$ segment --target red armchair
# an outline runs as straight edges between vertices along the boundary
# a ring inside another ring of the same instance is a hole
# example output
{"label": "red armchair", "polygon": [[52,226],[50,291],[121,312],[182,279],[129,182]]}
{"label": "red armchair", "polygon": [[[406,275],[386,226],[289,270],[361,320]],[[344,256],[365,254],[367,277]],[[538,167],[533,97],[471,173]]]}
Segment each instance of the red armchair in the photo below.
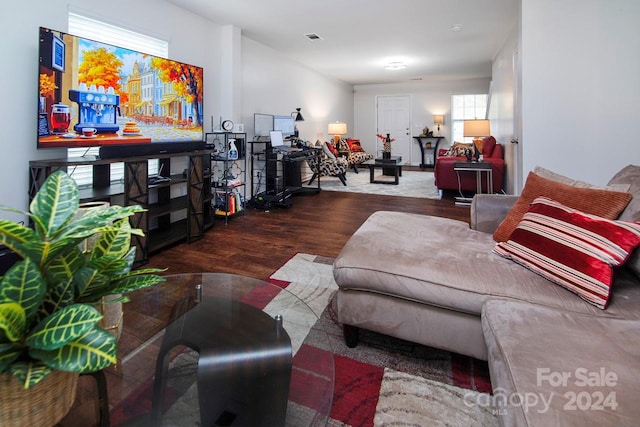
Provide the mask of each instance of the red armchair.
{"label": "red armchair", "polygon": [[[435,164],[434,171],[435,185],[440,190],[446,190],[470,192],[477,192],[476,179],[476,174],[468,172],[459,172],[460,183],[454,168],[454,163],[467,161],[466,157],[462,156],[452,156],[446,155],[450,150],[441,149]],[[497,193],[502,192],[504,176],[504,168],[503,149],[501,145],[496,143],[495,138],[491,136],[484,139],[482,149],[483,161],[491,163],[493,178],[493,192]],[[482,193],[488,192],[486,180],[482,178]]]}

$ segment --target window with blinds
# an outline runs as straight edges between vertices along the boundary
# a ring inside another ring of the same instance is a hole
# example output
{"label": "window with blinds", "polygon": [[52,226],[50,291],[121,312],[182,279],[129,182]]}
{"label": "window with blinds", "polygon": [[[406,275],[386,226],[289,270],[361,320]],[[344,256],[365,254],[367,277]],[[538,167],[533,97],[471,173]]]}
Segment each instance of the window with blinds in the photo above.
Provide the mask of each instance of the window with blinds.
{"label": "window with blinds", "polygon": [[[68,32],[74,35],[93,40],[146,53],[164,58],[168,58],[168,42],[104,22],[69,11],[68,20]],[[68,172],[75,180],[79,186],[91,185],[93,176],[91,166],[78,166]],[[90,148],[68,148],[68,157],[76,157],[88,155],[98,155],[99,147]],[[122,181],[124,173],[124,163],[111,163],[111,178],[112,182]],[[149,173],[158,173],[158,167],[157,160],[149,161]]]}

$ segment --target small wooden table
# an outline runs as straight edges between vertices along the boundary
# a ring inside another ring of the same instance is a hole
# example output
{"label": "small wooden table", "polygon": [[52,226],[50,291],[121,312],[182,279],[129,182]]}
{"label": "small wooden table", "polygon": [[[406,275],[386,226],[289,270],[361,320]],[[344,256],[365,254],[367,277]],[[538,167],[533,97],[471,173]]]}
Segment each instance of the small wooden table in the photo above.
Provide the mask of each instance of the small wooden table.
{"label": "small wooden table", "polygon": [[[369,167],[370,175],[370,183],[399,185],[399,177],[402,176],[402,156],[392,156],[388,159],[379,158],[362,163]],[[376,168],[381,168],[383,171],[383,175],[394,176],[394,181],[380,180],[376,180],[374,177],[374,172]]]}
{"label": "small wooden table", "polygon": [[[438,146],[440,142],[445,136],[413,136],[414,140],[418,143],[421,153],[422,161],[420,164],[420,168],[431,168],[435,167],[437,156]],[[435,140],[435,144],[432,144],[430,140]],[[423,142],[423,140],[427,140],[427,142]]]}

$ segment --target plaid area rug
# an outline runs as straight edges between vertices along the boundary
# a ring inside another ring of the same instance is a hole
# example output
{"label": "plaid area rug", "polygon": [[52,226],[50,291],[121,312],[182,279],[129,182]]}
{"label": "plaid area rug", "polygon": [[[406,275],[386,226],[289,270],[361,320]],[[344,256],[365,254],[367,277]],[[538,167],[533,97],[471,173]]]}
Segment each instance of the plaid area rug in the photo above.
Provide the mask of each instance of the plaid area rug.
{"label": "plaid area rug", "polygon": [[[491,386],[486,362],[363,330],[357,347],[352,349],[345,346],[341,325],[337,322],[335,297],[337,289],[332,272],[333,259],[299,253],[289,260],[267,280],[297,296],[316,314],[303,314],[301,320],[290,312],[284,316],[285,328],[291,337],[295,368],[293,372],[287,410],[287,426],[297,427],[308,423],[295,420],[308,419],[309,409],[326,403],[325,413],[329,413],[328,425],[332,427],[365,426],[497,426],[498,422],[492,413],[490,402]],[[191,409],[197,401],[196,370],[198,354],[190,350],[184,350],[173,358],[170,367],[174,380],[165,394],[165,407],[169,408],[163,418],[162,426],[200,426],[199,414]],[[139,416],[149,411],[153,380],[150,378],[126,399],[126,404],[117,405],[111,412],[112,425],[132,427],[147,425],[146,420]],[[315,389],[324,394],[322,379],[318,377],[318,364],[327,363],[326,352],[333,353],[334,374],[333,397],[330,410],[327,399],[308,397],[315,395],[308,390]],[[282,295],[269,291],[263,294],[253,294],[247,302],[273,316],[286,310]],[[316,338],[319,330],[324,332],[321,339]],[[304,367],[309,366],[308,375]],[[315,320],[309,321],[309,315]]]}
{"label": "plaid area rug", "polygon": [[486,362],[382,335],[362,330],[358,347],[351,349],[345,345],[341,326],[337,321],[335,301],[336,286],[332,273],[332,259],[306,254],[297,254],[271,276],[269,280],[296,294],[316,312],[329,339],[335,362],[335,376],[334,395],[329,424],[335,426],[409,425],[414,426],[486,426],[499,425],[489,405],[491,386]]}

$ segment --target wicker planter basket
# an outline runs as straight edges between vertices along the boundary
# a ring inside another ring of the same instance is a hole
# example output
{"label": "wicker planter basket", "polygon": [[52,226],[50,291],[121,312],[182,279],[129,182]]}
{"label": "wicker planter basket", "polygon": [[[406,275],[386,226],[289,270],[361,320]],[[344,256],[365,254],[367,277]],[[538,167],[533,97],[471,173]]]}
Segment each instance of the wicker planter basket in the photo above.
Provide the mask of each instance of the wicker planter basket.
{"label": "wicker planter basket", "polygon": [[67,413],[73,404],[75,399],[79,374],[62,371],[54,371],[41,382],[27,390],[11,375],[6,373],[0,374],[0,426],[6,427],[43,426],[52,426],[59,422]]}

